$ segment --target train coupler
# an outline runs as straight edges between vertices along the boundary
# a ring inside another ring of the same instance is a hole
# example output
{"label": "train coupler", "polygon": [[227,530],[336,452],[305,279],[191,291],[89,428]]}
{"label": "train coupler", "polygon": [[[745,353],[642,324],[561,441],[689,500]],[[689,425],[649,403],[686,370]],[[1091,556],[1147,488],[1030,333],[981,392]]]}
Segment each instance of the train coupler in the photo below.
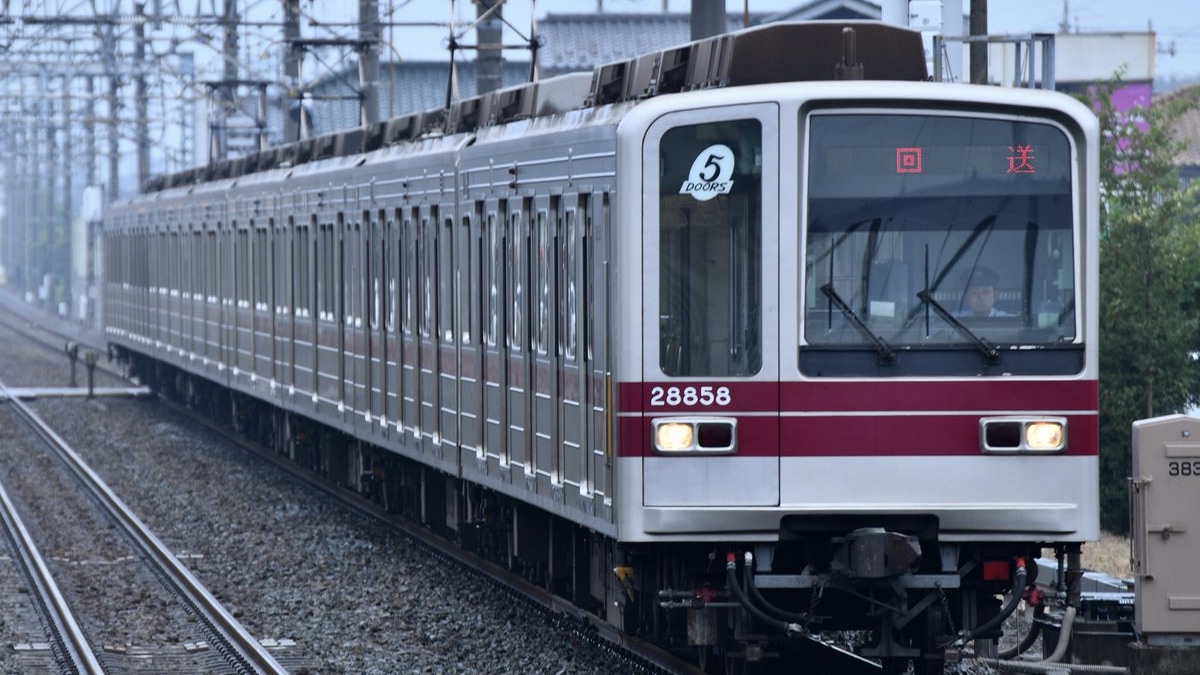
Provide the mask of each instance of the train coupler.
{"label": "train coupler", "polygon": [[909,535],[887,531],[882,528],[861,528],[841,537],[832,538],[835,549],[832,564],[834,571],[855,578],[882,578],[898,576],[916,571],[920,565],[922,552],[917,538]]}

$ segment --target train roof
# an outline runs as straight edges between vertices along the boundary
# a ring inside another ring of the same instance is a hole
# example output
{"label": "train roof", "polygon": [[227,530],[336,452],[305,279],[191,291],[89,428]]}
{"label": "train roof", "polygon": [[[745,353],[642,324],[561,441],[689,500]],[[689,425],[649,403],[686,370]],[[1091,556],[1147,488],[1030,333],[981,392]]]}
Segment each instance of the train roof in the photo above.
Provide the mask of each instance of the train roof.
{"label": "train roof", "polygon": [[817,21],[768,24],[708,38],[596,67],[591,73],[574,73],[502,89],[458,101],[450,106],[411,113],[356,129],[302,140],[171,174],[152,177],[141,187],[144,194],[337,157],[359,154],[432,136],[472,133],[478,129],[515,121],[687,91],[771,83],[847,79],[927,81],[928,77],[921,35],[917,31],[873,21]]}

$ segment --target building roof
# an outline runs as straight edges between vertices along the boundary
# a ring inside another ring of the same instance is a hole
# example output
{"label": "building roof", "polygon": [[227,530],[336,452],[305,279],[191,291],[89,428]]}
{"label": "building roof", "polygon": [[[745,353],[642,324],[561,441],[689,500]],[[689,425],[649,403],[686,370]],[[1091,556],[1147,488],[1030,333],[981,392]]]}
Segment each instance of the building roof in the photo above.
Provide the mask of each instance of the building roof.
{"label": "building roof", "polygon": [[[550,14],[538,24],[538,34],[545,41],[538,53],[539,66],[544,74],[550,75],[592,69],[597,66],[691,42],[689,13]],[[754,25],[783,21],[816,20],[877,20],[881,18],[880,5],[864,0],[815,0],[777,14],[751,13],[746,17],[741,12],[727,14],[727,33]]]}
{"label": "building roof", "polygon": [[[687,13],[625,14],[550,14],[538,24],[538,33],[544,42],[538,53],[539,66],[546,75],[592,69],[596,66],[621,60],[690,42],[690,19]],[[741,13],[727,15],[727,32],[744,28]],[[762,14],[751,14],[751,24],[766,17]]]}
{"label": "building roof", "polygon": [[764,22],[824,20],[880,20],[882,16],[881,4],[867,0],[812,0],[797,7],[774,14],[764,19]]}

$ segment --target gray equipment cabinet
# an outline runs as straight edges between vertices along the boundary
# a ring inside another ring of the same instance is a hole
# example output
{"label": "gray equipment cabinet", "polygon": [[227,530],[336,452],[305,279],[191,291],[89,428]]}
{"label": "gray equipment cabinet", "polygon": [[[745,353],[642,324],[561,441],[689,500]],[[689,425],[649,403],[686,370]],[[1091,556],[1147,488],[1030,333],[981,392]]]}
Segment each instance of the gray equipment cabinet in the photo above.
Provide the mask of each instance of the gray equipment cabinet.
{"label": "gray equipment cabinet", "polygon": [[1136,579],[1136,631],[1151,645],[1195,645],[1200,635],[1200,510],[1200,419],[1179,414],[1133,422],[1132,478],[1130,487],[1133,569]]}

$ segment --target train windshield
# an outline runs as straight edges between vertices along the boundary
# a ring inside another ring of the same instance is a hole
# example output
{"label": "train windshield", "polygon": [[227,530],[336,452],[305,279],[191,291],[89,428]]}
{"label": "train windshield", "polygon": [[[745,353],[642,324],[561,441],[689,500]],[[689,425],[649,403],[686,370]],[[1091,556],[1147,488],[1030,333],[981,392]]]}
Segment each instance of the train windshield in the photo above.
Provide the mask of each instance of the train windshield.
{"label": "train windshield", "polygon": [[1071,344],[1076,338],[1072,147],[1061,127],[1017,118],[867,112],[812,115],[809,119],[804,313],[804,345],[877,350],[883,360],[899,360],[894,350],[956,345],[994,359],[1004,348]]}

